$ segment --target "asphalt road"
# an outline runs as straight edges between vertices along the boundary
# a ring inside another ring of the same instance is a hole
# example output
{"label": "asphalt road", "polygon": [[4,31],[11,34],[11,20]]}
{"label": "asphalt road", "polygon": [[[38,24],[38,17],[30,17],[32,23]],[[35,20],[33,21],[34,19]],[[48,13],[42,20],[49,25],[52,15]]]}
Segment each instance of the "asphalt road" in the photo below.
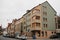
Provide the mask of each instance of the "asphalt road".
{"label": "asphalt road", "polygon": [[[0,40],[20,40],[18,39],[12,38],[8,38],[6,37],[0,36]],[[37,40],[60,40],[60,39],[34,39]],[[26,39],[29,40],[34,40],[32,39]]]}
{"label": "asphalt road", "polygon": [[1,36],[0,35],[0,40],[19,40],[14,38],[9,38]]}

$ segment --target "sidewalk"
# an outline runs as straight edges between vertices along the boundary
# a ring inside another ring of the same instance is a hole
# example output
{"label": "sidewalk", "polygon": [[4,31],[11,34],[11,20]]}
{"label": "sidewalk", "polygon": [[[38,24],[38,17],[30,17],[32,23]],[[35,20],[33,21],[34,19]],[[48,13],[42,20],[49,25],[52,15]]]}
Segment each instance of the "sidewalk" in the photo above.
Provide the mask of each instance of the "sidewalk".
{"label": "sidewalk", "polygon": [[[39,39],[34,39],[36,40],[60,40],[60,38],[58,39],[49,39],[45,38],[41,39],[43,38],[37,38]],[[34,40],[32,37],[28,37],[27,40]]]}
{"label": "sidewalk", "polygon": [[[34,39],[37,40],[60,40],[60,39]],[[26,39],[29,40],[35,40],[33,39]]]}

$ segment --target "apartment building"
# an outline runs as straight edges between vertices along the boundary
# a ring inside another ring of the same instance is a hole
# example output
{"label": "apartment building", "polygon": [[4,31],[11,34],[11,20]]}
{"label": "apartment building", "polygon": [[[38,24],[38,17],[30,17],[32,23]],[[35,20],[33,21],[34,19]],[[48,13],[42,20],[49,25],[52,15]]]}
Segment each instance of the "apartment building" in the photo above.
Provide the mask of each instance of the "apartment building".
{"label": "apartment building", "polygon": [[17,20],[18,19],[13,19],[12,23],[11,24],[11,25],[10,34],[11,32],[10,37],[15,37],[15,29],[16,25],[15,24]]}
{"label": "apartment building", "polygon": [[15,34],[17,34],[17,33],[21,35],[25,30],[23,29],[24,27],[24,18],[22,17],[18,19],[17,20],[15,24]]}
{"label": "apartment building", "polygon": [[22,33],[26,33],[26,31],[24,23],[24,18],[22,17],[18,19],[13,19],[12,23],[8,23],[7,32],[10,36],[11,37],[16,37],[14,36],[20,34],[21,35]]}
{"label": "apartment building", "polygon": [[20,34],[20,29],[21,31],[20,26],[21,28],[20,24],[20,20],[17,20],[15,24],[15,35]]}
{"label": "apartment building", "polygon": [[7,32],[10,36],[11,33],[11,24],[13,23],[8,23]]}
{"label": "apartment building", "polygon": [[22,17],[18,19],[14,19],[12,22],[11,26],[11,30],[9,31],[11,31],[11,35],[15,35],[16,33],[20,33],[20,34],[24,33],[28,36],[31,36],[35,34],[37,38],[48,38],[52,35],[56,33],[57,23],[56,11],[54,10],[50,4],[46,1],[44,2],[43,3],[38,5],[34,7],[30,10],[27,10],[27,11]]}
{"label": "apartment building", "polygon": [[37,38],[47,38],[51,36],[51,35],[56,33],[56,25],[55,27],[56,22],[55,19],[56,19],[55,15],[56,17],[56,12],[52,7],[46,0],[44,3],[38,5],[30,10],[28,10],[26,14],[23,15],[24,21],[24,26],[22,27],[25,27],[26,31],[28,34],[27,35],[31,36],[35,34]]}
{"label": "apartment building", "polygon": [[56,34],[60,36],[60,17],[58,16],[57,15],[57,19],[58,25],[57,23],[58,26],[56,28]]}

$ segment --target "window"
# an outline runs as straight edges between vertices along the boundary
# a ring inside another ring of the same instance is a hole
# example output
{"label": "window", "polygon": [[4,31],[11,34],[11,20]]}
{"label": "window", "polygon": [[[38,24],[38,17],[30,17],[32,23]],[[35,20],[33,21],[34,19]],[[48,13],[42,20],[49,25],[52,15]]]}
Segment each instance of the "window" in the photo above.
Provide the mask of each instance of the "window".
{"label": "window", "polygon": [[45,24],[43,24],[44,26],[45,28]]}
{"label": "window", "polygon": [[43,12],[43,15],[47,15],[47,12]]}
{"label": "window", "polygon": [[34,27],[36,26],[40,27],[40,23],[32,23],[33,28]]}
{"label": "window", "polygon": [[32,19],[36,19],[39,20],[40,18],[40,16],[36,16],[36,15],[32,17]]}
{"label": "window", "polygon": [[36,26],[40,27],[40,23],[36,23]]}
{"label": "window", "polygon": [[40,10],[39,9],[35,9],[34,8],[33,13],[40,13]]}
{"label": "window", "polygon": [[32,27],[35,27],[35,23],[32,23]]}
{"label": "window", "polygon": [[40,16],[36,16],[36,19],[40,19]]}
{"label": "window", "polygon": [[46,27],[47,29],[47,25],[46,23]]}
{"label": "window", "polygon": [[44,27],[47,28],[47,24],[43,24]]}
{"label": "window", "polygon": [[44,18],[43,16],[43,21],[46,21],[47,23],[47,18]]}

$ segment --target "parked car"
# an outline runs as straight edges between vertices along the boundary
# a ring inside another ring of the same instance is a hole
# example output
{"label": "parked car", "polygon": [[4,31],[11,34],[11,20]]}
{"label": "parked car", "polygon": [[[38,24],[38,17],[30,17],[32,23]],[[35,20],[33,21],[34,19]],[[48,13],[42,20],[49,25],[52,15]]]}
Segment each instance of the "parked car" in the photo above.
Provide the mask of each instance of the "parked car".
{"label": "parked car", "polygon": [[56,33],[56,34],[60,39],[60,33]]}
{"label": "parked car", "polygon": [[20,35],[19,34],[14,37],[17,39],[19,39]]}
{"label": "parked car", "polygon": [[22,40],[24,39],[25,40],[27,39],[27,37],[23,35],[17,35],[15,38]]}
{"label": "parked car", "polygon": [[57,35],[52,35],[48,38],[52,39],[59,38]]}
{"label": "parked car", "polygon": [[22,40],[27,40],[27,36],[23,35],[22,35],[18,38]]}
{"label": "parked car", "polygon": [[6,33],[6,37],[9,37],[11,35],[7,34]]}
{"label": "parked car", "polygon": [[11,38],[15,38],[15,36],[16,35],[12,34],[8,36]]}
{"label": "parked car", "polygon": [[5,37],[7,36],[7,32],[5,30],[3,33],[4,38]]}
{"label": "parked car", "polygon": [[20,33],[18,32],[15,33],[15,38],[19,39],[20,35]]}

